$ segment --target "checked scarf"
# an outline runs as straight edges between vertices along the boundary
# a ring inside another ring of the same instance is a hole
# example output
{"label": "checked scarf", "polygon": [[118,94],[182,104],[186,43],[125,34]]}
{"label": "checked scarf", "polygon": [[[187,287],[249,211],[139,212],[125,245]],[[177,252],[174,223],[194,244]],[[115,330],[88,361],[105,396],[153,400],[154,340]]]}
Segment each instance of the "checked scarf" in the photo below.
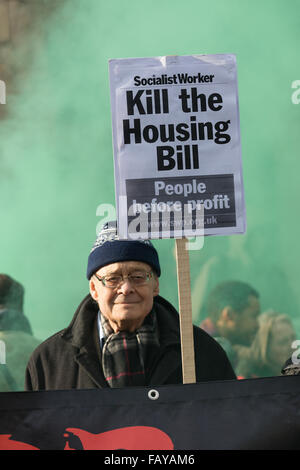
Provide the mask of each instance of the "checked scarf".
{"label": "checked scarf", "polygon": [[102,351],[102,366],[105,378],[109,386],[113,388],[133,386],[142,386],[146,385],[146,374],[159,348],[156,314],[153,309],[147,316],[141,327],[132,333],[124,331],[114,333],[109,324],[108,320],[101,314],[100,317],[105,339],[104,345]]}

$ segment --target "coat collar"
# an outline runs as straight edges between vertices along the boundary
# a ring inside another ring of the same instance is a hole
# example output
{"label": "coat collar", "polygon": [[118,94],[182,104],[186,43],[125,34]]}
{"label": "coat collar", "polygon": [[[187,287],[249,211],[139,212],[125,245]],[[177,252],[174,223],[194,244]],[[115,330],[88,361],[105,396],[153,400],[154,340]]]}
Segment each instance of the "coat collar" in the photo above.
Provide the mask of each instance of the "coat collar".
{"label": "coat collar", "polygon": [[95,321],[98,310],[98,305],[92,298],[89,293],[82,301],[79,305],[75,313],[71,322],[67,328],[62,332],[62,338],[71,343],[75,347],[80,349],[87,346],[90,342],[90,339],[93,338],[93,334]]}
{"label": "coat collar", "polygon": [[62,338],[73,346],[76,350],[74,357],[76,361],[85,371],[92,381],[99,388],[108,387],[99,364],[99,355],[97,351],[97,330],[96,320],[98,309],[98,305],[88,294],[82,301],[78,307],[69,326],[62,332]]}

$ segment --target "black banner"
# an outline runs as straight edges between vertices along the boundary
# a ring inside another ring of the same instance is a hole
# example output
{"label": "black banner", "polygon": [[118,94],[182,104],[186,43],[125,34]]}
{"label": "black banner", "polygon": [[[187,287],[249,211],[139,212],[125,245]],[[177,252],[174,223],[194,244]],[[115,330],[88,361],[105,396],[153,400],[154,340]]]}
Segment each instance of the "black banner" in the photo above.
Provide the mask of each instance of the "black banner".
{"label": "black banner", "polygon": [[185,450],[229,450],[248,449],[283,450],[300,449],[300,376],[295,376],[280,377],[157,387],[156,389],[140,388],[30,392],[9,392],[0,394],[0,450],[7,450],[136,450],[167,450],[173,452]]}

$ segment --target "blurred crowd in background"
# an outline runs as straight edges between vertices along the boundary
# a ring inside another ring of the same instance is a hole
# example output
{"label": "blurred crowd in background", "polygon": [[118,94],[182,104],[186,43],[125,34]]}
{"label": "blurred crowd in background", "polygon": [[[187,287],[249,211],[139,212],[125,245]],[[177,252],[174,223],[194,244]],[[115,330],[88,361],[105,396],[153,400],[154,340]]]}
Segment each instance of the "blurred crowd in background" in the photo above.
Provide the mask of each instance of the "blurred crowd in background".
{"label": "blurred crowd in background", "polygon": [[261,313],[260,302],[260,293],[247,283],[236,281],[226,281],[218,284],[209,294],[206,303],[205,310],[207,315],[200,326],[217,340],[225,350],[239,379],[276,376],[289,373],[287,368],[290,364],[294,351],[296,354],[297,342],[296,331],[289,316],[284,313],[270,310]]}

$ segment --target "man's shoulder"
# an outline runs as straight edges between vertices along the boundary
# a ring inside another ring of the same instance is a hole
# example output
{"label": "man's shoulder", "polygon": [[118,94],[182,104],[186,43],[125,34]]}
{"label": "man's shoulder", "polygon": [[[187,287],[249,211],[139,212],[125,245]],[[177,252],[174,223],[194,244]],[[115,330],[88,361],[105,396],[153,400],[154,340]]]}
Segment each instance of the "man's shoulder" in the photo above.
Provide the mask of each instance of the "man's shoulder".
{"label": "man's shoulder", "polygon": [[66,330],[67,329],[64,329],[57,332],[43,341],[36,347],[31,356],[31,360],[35,360],[40,357],[47,356],[51,353],[51,354],[56,353],[54,354],[59,355],[61,350],[65,348],[66,344],[64,340],[63,341],[63,336]]}
{"label": "man's shoulder", "polygon": [[[90,323],[93,323],[96,311],[91,298],[88,294],[78,306],[72,319],[69,325],[45,339],[35,350],[33,354],[33,357],[49,353],[49,352],[59,354],[62,349],[65,353],[68,348],[72,351],[81,347],[78,341],[78,337],[82,337],[84,335],[88,335],[89,327]],[[87,330],[85,333],[85,327]]]}

